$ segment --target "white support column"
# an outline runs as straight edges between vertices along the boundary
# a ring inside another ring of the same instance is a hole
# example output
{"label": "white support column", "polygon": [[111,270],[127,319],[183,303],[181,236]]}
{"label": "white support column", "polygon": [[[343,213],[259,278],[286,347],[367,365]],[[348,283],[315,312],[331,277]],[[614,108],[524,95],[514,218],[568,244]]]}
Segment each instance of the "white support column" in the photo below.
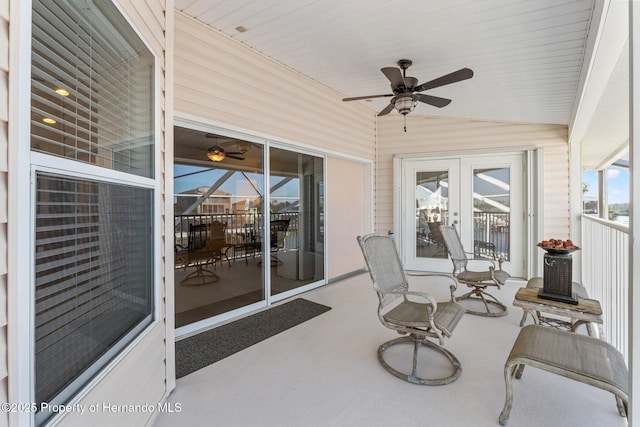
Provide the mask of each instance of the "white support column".
{"label": "white support column", "polygon": [[[630,191],[631,195],[629,228],[630,233],[629,286],[629,338],[630,406],[629,427],[640,427],[640,338],[634,339],[635,332],[640,333],[640,237],[636,231],[640,229],[640,209],[636,208],[634,198],[640,190],[640,174],[636,173],[636,168],[640,163],[640,0],[633,0],[629,2],[630,8],[630,33],[629,37],[630,55],[630,148],[629,156],[630,164]],[[638,313],[633,309],[639,307]]]}
{"label": "white support column", "polygon": [[[570,237],[578,246],[582,246],[581,225],[581,217],[583,204],[582,201],[582,180],[581,157],[581,147],[580,142],[569,142],[570,181]],[[572,267],[573,280],[580,283],[582,282],[582,256],[573,256],[573,269]]]}

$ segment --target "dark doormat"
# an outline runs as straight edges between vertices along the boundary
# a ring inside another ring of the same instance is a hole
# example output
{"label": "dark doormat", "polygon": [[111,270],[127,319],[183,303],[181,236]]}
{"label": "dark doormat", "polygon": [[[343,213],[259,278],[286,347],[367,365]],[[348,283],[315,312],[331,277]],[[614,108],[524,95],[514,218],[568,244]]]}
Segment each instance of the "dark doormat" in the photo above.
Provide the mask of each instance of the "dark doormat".
{"label": "dark doormat", "polygon": [[175,346],[176,356],[176,378],[180,378],[195,371],[225,358],[279,333],[315,317],[329,310],[330,307],[299,298],[292,301],[276,306],[255,314],[176,342]]}

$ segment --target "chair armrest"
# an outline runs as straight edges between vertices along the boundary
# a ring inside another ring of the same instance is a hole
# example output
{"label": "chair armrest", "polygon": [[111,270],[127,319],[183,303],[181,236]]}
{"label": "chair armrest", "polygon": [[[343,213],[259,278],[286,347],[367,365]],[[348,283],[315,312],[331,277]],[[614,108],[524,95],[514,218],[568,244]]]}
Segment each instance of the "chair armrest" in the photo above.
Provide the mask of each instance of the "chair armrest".
{"label": "chair armrest", "polygon": [[437,309],[437,303],[435,299],[430,295],[426,293],[417,291],[399,291],[397,292],[389,292],[389,294],[395,294],[403,296],[403,298],[407,299],[407,296],[414,296],[423,298],[427,300],[429,304],[433,307],[433,312],[429,314],[431,318]]}
{"label": "chair armrest", "polygon": [[445,273],[430,272],[411,270],[406,270],[405,273],[407,276],[426,277],[443,277],[451,280],[452,284],[449,286],[451,295],[451,301],[456,302],[454,293],[457,289],[458,282],[451,274]]}
{"label": "chair armrest", "polygon": [[428,320],[429,326],[430,331],[438,338],[440,345],[443,345],[444,339],[442,332],[438,327],[435,322],[435,314],[437,310],[437,303],[433,297],[429,294],[423,292],[413,291],[398,291],[396,292],[390,292],[394,294],[401,295],[403,298],[408,301],[408,296],[419,297],[425,299],[432,308],[431,310],[427,309]]}
{"label": "chair armrest", "polygon": [[[471,257],[467,257],[469,258],[459,259],[461,261],[467,260],[465,261],[478,261],[487,262],[491,264],[492,264],[493,267],[496,268],[496,264],[494,260],[486,258],[481,258]],[[502,261],[498,261],[500,262],[500,270],[501,268]],[[465,252],[465,253],[473,255],[473,253]]]}

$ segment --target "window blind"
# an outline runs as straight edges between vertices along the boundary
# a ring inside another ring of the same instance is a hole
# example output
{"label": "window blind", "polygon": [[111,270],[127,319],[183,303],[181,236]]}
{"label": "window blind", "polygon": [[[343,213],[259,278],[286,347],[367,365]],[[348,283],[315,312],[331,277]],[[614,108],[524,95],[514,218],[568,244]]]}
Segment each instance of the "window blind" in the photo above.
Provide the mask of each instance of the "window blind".
{"label": "window blind", "polygon": [[41,173],[37,174],[35,245],[35,324],[36,402],[49,401],[83,373],[91,363],[99,359],[123,336],[144,320],[151,321],[152,297],[150,285],[152,281],[152,190]]}
{"label": "window blind", "polygon": [[109,2],[93,2],[81,1],[55,2],[51,0],[40,0],[33,3],[31,131],[32,135],[32,149],[147,177],[153,177],[153,73],[154,67],[153,56],[133,31],[120,34],[128,25],[122,16],[106,7]]}

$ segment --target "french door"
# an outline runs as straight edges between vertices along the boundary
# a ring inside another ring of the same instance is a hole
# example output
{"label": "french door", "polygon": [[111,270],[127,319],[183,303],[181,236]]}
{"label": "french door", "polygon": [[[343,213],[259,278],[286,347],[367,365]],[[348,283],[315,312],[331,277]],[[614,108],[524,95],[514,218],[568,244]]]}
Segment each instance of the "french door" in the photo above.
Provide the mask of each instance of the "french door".
{"label": "french door", "polygon": [[523,169],[524,159],[522,153],[516,154],[404,159],[401,164],[401,247],[404,265],[410,270],[450,272],[453,268],[439,230],[440,225],[455,225],[466,250],[475,258],[504,259],[503,268],[516,277],[524,276],[524,260]]}

